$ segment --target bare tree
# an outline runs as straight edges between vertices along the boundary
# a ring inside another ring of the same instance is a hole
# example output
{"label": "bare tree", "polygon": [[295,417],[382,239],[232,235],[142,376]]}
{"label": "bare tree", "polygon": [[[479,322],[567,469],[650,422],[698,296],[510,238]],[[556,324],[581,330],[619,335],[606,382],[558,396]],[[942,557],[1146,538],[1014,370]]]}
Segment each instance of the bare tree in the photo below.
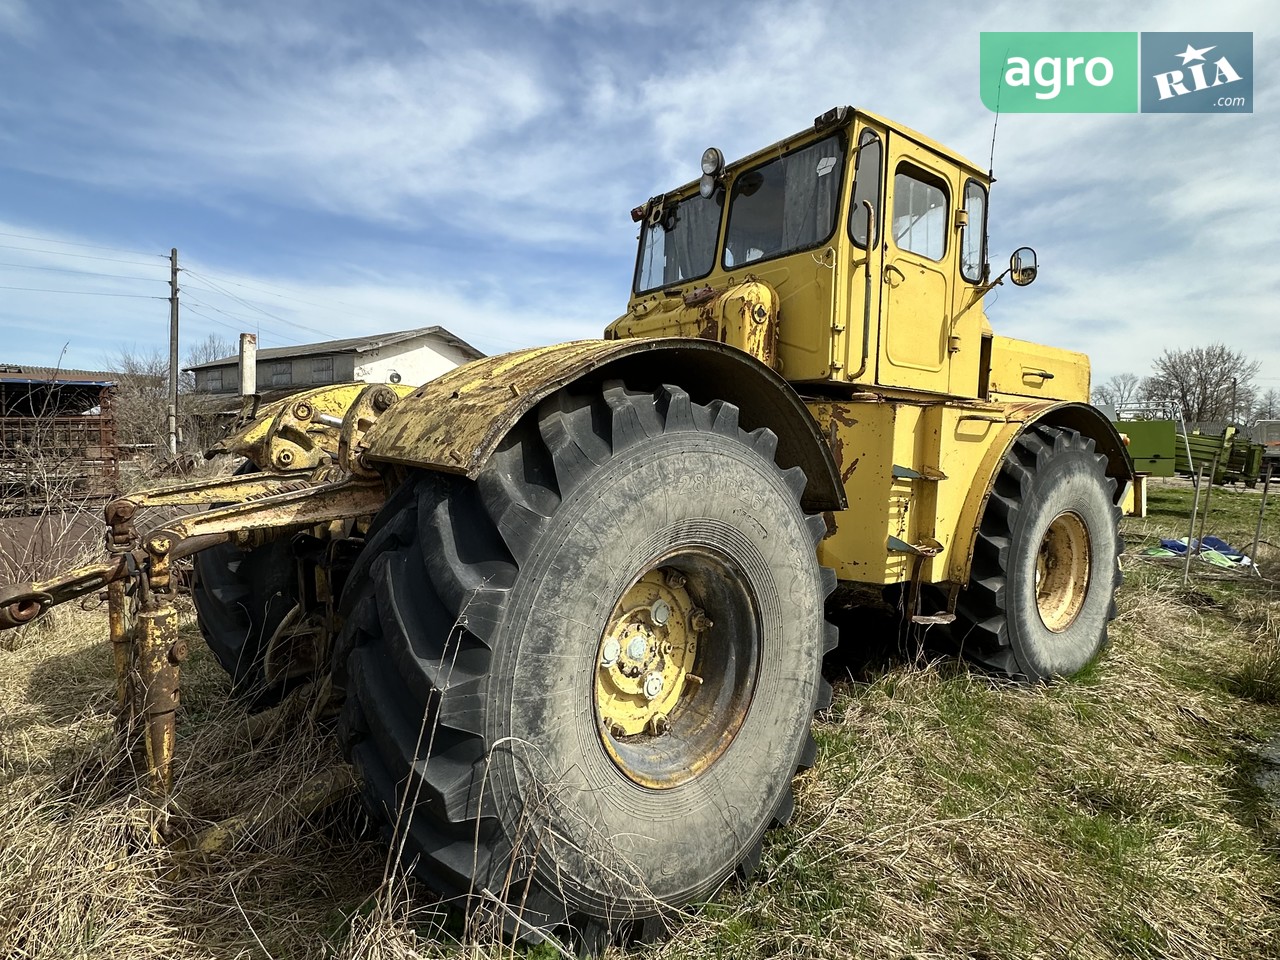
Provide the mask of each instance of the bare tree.
{"label": "bare tree", "polygon": [[184,365],[184,370],[179,373],[179,394],[192,392],[195,387],[195,376],[186,369],[234,355],[237,351],[228,339],[211,333],[202,341],[188,349]]}
{"label": "bare tree", "polygon": [[1143,383],[1142,390],[1145,400],[1177,404],[1187,422],[1200,422],[1218,420],[1233,420],[1252,406],[1254,394],[1253,379],[1260,368],[1260,362],[1250,360],[1241,352],[1229,348],[1220,342],[1203,347],[1195,347],[1182,350],[1165,350],[1154,363],[1152,373]]}
{"label": "bare tree", "polygon": [[1280,419],[1280,392],[1273,388],[1269,388],[1259,396],[1251,412],[1253,420],[1267,420]]}
{"label": "bare tree", "polygon": [[[154,347],[146,351],[135,348],[122,348],[108,360],[109,368],[115,373],[119,384],[114,395],[119,443],[163,456],[168,440],[167,410],[168,404],[168,357]],[[182,373],[179,379],[178,419],[184,447],[188,452],[199,452],[211,444],[209,418],[200,417],[193,394],[195,381],[193,375]],[[188,349],[185,366],[191,366],[230,355],[234,351],[226,340],[214,334]]]}
{"label": "bare tree", "polygon": [[1141,378],[1135,374],[1126,372],[1113,376],[1103,383],[1095,387],[1092,392],[1092,403],[1097,404],[1106,404],[1118,408],[1136,400],[1140,397]]}
{"label": "bare tree", "polygon": [[[178,411],[180,426],[185,448],[191,452],[201,453],[218,441],[224,432],[224,421],[214,415],[202,403],[201,397],[195,393],[195,375],[184,371],[180,374]],[[235,353],[235,349],[228,340],[211,333],[203,341],[189,348],[184,366],[188,368],[204,363],[225,358]]]}
{"label": "bare tree", "polygon": [[168,358],[155,348],[144,351],[123,346],[107,361],[118,382],[114,400],[118,441],[123,446],[159,452],[168,446],[167,412],[168,400]]}

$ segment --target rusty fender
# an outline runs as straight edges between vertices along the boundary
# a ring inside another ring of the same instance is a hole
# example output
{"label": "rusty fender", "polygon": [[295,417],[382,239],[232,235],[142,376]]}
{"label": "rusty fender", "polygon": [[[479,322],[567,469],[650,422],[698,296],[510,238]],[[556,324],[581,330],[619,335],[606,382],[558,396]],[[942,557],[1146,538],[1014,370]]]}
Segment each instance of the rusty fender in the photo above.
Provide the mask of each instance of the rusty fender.
{"label": "rusty fender", "polygon": [[808,511],[844,509],[845,497],[829,447],[797,393],[781,376],[753,357],[731,346],[701,339],[664,337],[655,339],[587,340],[530,349],[478,360],[448,372],[421,387],[384,413],[364,438],[367,460],[458,474],[474,479],[507,433],[544,398],[572,384],[592,389],[611,379],[621,379],[634,389],[650,389],[668,383],[685,389],[695,402],[706,403],[718,399],[736,404],[743,428],[769,427],[778,435],[777,462],[784,468],[801,465],[808,480],[802,503]]}

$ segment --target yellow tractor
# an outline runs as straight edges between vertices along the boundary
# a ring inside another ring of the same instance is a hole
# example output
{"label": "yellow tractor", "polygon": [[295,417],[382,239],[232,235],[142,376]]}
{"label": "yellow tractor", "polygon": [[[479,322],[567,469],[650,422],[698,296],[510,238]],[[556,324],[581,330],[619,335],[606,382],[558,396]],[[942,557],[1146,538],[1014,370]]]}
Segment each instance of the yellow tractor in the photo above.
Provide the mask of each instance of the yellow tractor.
{"label": "yellow tractor", "polygon": [[[107,505],[108,560],[47,582],[0,589],[0,622],[27,624],[51,605],[106,588],[122,722],[144,730],[155,789],[169,789],[183,644],[176,630],[174,562],[193,555],[200,627],[239,690],[263,703],[308,681],[342,709],[338,727],[368,807],[422,881],[466,910],[486,903],[517,939],[572,933],[586,949],[655,937],[672,910],[711,897],[728,878],[753,871],[766,829],[790,817],[792,776],[815,761],[811,717],[831,701],[822,659],[841,640],[824,613],[837,586],[887,589],[908,623],[928,624],[980,668],[1028,683],[1073,675],[1103,647],[1119,580],[1117,518],[1133,470],[1120,436],[1089,402],[1089,365],[1084,355],[993,335],[981,300],[1006,277],[1021,286],[1036,278],[1035,254],[1025,247],[992,279],[986,251],[989,174],[947,148],[872,113],[836,107],[799,133],[729,165],[714,147],[702,155],[701,178],[634,208],[639,243],[630,305],[602,337],[476,360],[420,387],[345,385],[303,392],[244,419],[218,450],[247,460],[234,477],[140,491]],[[140,533],[139,510],[160,505],[210,506]]]}

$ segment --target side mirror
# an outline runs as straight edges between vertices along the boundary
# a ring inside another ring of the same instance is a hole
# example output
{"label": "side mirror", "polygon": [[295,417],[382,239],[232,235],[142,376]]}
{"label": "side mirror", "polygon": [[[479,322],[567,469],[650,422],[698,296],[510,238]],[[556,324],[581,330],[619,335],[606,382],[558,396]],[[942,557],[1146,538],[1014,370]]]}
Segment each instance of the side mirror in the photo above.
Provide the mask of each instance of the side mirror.
{"label": "side mirror", "polygon": [[1025,286],[1030,284],[1036,279],[1038,271],[1037,260],[1035,250],[1029,247],[1020,247],[1012,253],[1010,260],[1010,279],[1013,284],[1019,286]]}

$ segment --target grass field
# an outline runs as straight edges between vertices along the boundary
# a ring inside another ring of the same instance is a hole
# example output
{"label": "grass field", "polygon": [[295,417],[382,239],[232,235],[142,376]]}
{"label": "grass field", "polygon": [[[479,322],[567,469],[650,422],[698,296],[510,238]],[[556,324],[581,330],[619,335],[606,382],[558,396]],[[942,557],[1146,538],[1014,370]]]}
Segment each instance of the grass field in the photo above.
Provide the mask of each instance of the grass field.
{"label": "grass field", "polygon": [[[1132,555],[1161,536],[1185,536],[1191,489],[1173,484],[1152,489],[1148,519],[1124,521],[1130,546],[1111,646],[1097,663],[1073,681],[1030,690],[993,682],[949,661],[901,655],[874,644],[839,668],[834,705],[815,725],[821,749],[816,767],[797,780],[797,815],[770,838],[756,882],[730,888],[680,922],[669,941],[643,952],[650,957],[865,957],[902,958],[1280,957],[1280,815],[1262,785],[1271,768],[1258,752],[1280,732],[1280,549],[1264,544],[1261,578],[1196,564],[1184,589],[1181,566]],[[387,867],[385,847],[367,831],[355,803],[344,802],[309,820],[292,815],[288,801],[309,776],[338,760],[328,733],[305,719],[285,736],[251,736],[242,709],[226,701],[226,679],[187,623],[194,650],[185,675],[174,830],[180,834],[232,815],[257,818],[250,835],[217,858],[199,858],[152,839],[150,808],[128,759],[117,754],[111,719],[113,688],[104,613],[71,610],[49,628],[0,638],[0,957],[332,957],[512,957],[512,949],[467,934],[432,908],[428,896]],[[1247,549],[1257,520],[1258,494],[1217,489],[1206,530]],[[1280,503],[1268,508],[1262,539],[1280,543]]]}

